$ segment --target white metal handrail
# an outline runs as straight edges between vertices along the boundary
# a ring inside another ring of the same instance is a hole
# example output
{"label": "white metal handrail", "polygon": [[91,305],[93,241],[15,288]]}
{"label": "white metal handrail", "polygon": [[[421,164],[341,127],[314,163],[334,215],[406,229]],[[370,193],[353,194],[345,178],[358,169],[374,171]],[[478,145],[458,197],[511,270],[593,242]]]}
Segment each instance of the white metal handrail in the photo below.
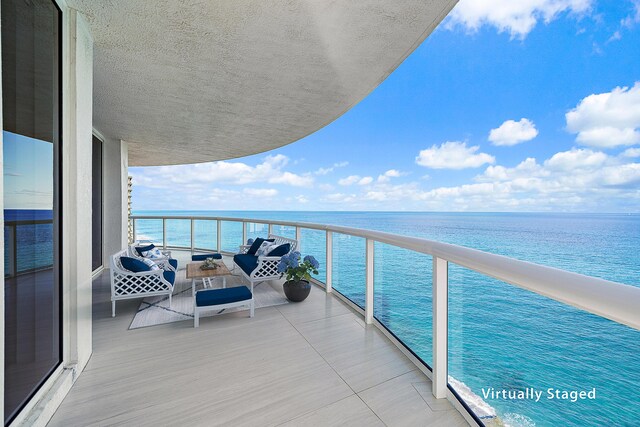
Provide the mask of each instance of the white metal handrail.
{"label": "white metal handrail", "polygon": [[297,239],[300,243],[302,229],[326,231],[326,292],[332,292],[332,277],[333,253],[332,248],[333,232],[366,239],[366,282],[364,315],[365,323],[377,325],[373,318],[374,273],[374,243],[378,242],[432,256],[433,260],[433,374],[433,394],[439,398],[447,397],[448,367],[447,345],[448,325],[447,306],[448,284],[448,264],[452,263],[572,306],[588,312],[640,330],[640,288],[507,257],[464,247],[430,240],[378,231],[334,225],[290,221],[210,216],[154,216],[142,215],[131,217],[134,229],[137,220],[162,220],[163,244],[166,244],[166,219],[190,220],[193,234],[193,220],[217,221],[217,249],[221,250],[221,222],[240,222],[243,226],[243,239],[246,238],[246,223],[266,224],[271,234],[274,225],[295,227]]}

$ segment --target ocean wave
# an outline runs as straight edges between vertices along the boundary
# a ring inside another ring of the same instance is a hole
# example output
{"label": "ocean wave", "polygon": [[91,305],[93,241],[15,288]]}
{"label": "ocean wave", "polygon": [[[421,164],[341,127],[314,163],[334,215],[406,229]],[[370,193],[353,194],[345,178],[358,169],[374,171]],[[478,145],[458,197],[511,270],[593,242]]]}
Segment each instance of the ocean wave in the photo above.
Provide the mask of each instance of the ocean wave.
{"label": "ocean wave", "polygon": [[483,419],[483,420],[497,417],[496,410],[479,396],[472,391],[467,385],[451,376],[449,376],[448,379],[450,385],[454,388],[456,392],[465,402],[479,418]]}
{"label": "ocean wave", "polygon": [[449,375],[448,380],[450,385],[454,388],[456,392],[465,402],[476,416],[478,416],[487,426],[520,427],[535,427],[535,422],[528,417],[520,414],[512,413],[506,413],[498,416],[496,410],[488,403],[475,393],[464,383]]}

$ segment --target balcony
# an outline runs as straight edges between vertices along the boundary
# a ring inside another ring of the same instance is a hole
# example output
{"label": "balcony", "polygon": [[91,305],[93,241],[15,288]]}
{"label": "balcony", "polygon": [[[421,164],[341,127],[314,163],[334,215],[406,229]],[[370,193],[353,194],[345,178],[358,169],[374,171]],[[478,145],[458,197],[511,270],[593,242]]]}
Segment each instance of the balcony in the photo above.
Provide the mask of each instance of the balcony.
{"label": "balcony", "polygon": [[[90,425],[335,425],[466,425],[465,419],[446,401],[438,401],[432,396],[430,380],[378,329],[366,327],[361,317],[338,298],[315,287],[306,302],[258,309],[252,320],[243,312],[202,319],[198,329],[193,329],[193,322],[186,321],[132,330],[127,330],[141,301],[133,300],[118,302],[118,316],[111,318],[109,273],[103,273],[94,280],[93,329],[93,355],[88,365],[51,421],[49,426]],[[174,251],[182,261],[188,259],[186,252]],[[181,269],[182,287],[187,285]]]}
{"label": "balcony", "polygon": [[[636,395],[614,395],[612,390],[635,382],[639,370],[615,362],[620,355],[632,354],[640,336],[640,289],[633,287],[452,245],[374,231],[329,225],[242,218],[133,216],[134,235],[172,250],[183,267],[192,253],[219,249],[228,255],[248,238],[274,233],[298,239],[304,253],[313,253],[324,263],[309,299],[302,303],[260,308],[251,320],[242,311],[204,319],[196,330],[190,320],[128,331],[140,300],[118,302],[117,318],[110,318],[109,277],[104,273],[94,281],[94,351],[90,363],[52,420],[50,425],[99,424],[184,424],[309,425],[346,423],[368,425],[499,425],[505,421],[480,395],[478,383],[497,387],[505,376],[554,363],[561,368],[568,359],[583,379],[585,370],[592,373],[589,380],[608,403],[613,398],[623,420],[634,416]],[[524,334],[532,315],[542,318],[533,327],[555,328],[577,339],[576,351],[567,347],[568,342],[549,342],[544,329],[535,331],[535,340],[529,335],[504,337],[499,325],[503,320],[520,324]],[[528,294],[533,298],[512,299],[513,312],[493,312],[490,324],[478,323],[476,306],[481,302]],[[573,371],[536,370],[535,378],[520,378],[524,384],[555,386],[577,381]],[[474,333],[487,328],[488,339],[472,347],[460,341],[465,328]],[[474,275],[492,284],[496,292],[489,296],[473,292]],[[608,356],[584,359],[580,351],[587,347],[608,348]],[[397,286],[412,287],[417,297],[398,296]],[[557,413],[559,423],[572,418],[563,409]],[[391,269],[400,260],[413,268]],[[182,269],[179,278],[182,289],[188,288]],[[538,354],[526,353],[533,339]],[[280,282],[261,285],[281,291]],[[619,369],[615,376],[606,375],[612,364]],[[611,419],[610,413],[595,421]]]}

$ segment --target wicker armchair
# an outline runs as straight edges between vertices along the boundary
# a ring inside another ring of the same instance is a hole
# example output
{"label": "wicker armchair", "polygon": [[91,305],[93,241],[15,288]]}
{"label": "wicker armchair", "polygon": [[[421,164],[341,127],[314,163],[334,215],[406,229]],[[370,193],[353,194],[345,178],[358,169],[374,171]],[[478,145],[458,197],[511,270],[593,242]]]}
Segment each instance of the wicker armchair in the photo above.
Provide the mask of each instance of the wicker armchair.
{"label": "wicker armchair", "polygon": [[[277,279],[281,277],[277,270],[278,263],[280,262],[281,256],[258,256],[246,254],[251,245],[240,245],[240,253],[234,256],[234,264],[241,269],[242,276],[251,284],[251,292],[253,292],[253,286],[265,281]],[[274,243],[280,245],[288,243],[290,246],[289,252],[296,250],[298,245],[297,240],[270,234],[267,239],[274,239]]]}
{"label": "wicker armchair", "polygon": [[116,301],[120,300],[161,295],[168,295],[170,305],[175,282],[176,271],[159,269],[136,272],[129,271],[122,266],[121,258],[128,256],[128,250],[123,250],[110,257],[111,298],[112,304],[112,317],[115,317]]}

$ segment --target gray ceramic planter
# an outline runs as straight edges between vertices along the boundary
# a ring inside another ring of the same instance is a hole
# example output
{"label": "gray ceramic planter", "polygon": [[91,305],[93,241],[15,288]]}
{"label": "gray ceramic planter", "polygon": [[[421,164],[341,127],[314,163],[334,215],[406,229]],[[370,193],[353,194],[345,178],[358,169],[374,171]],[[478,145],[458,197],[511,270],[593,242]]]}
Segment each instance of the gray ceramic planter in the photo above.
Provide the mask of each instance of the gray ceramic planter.
{"label": "gray ceramic planter", "polygon": [[310,292],[311,288],[311,284],[307,281],[286,281],[283,286],[284,293],[289,300],[293,302],[300,302],[306,299]]}

